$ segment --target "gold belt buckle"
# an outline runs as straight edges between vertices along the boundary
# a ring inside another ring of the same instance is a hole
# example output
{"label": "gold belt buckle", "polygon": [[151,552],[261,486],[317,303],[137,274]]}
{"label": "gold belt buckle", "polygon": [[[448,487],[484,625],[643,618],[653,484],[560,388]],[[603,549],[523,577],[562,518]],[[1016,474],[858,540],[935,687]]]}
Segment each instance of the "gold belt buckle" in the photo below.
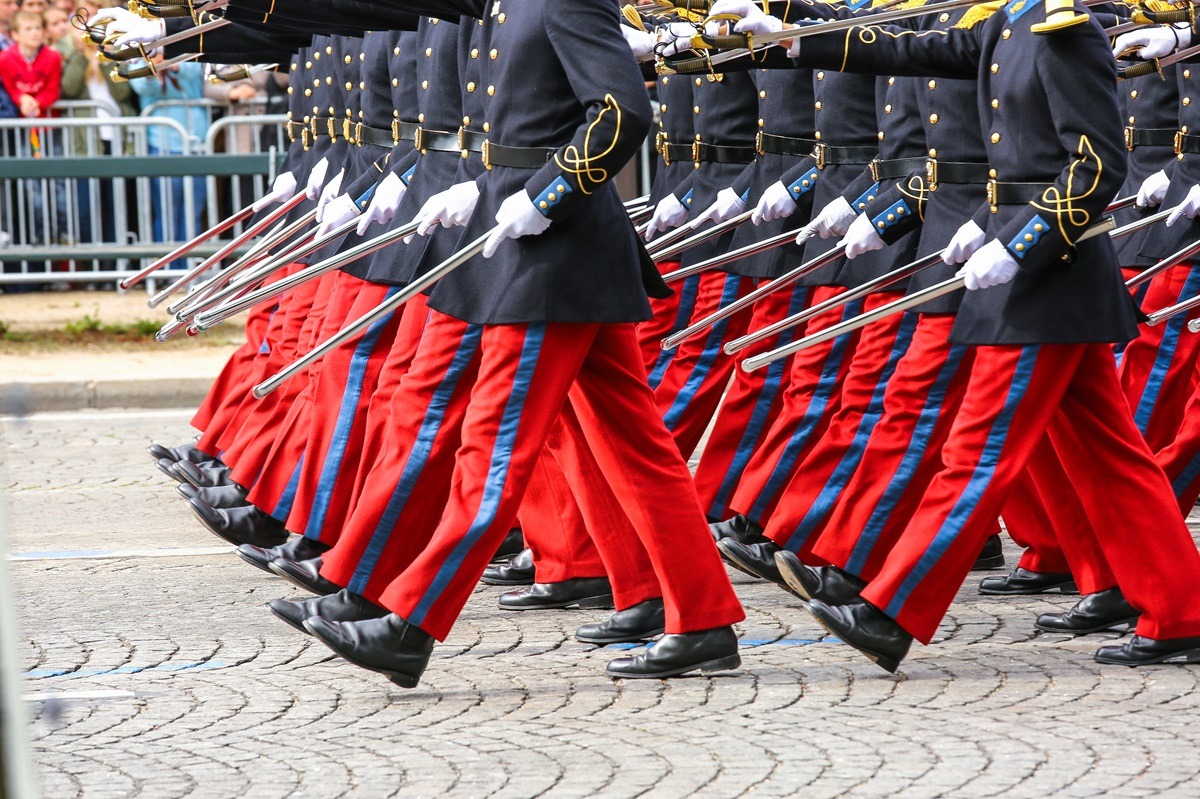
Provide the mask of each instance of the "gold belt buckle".
{"label": "gold belt buckle", "polygon": [[868,165],[873,182],[880,183],[879,170],[880,159],[876,158],[871,160]]}
{"label": "gold belt buckle", "polygon": [[820,142],[814,145],[812,154],[816,160],[816,166],[818,170],[823,170],[826,165],[826,151],[827,147],[824,143]]}
{"label": "gold belt buckle", "polygon": [[664,144],[667,138],[665,131],[660,131],[655,134],[655,151],[661,155],[664,151]]}
{"label": "gold belt buckle", "polygon": [[310,148],[310,130],[305,126],[301,131],[301,139],[303,150],[307,152]]}
{"label": "gold belt buckle", "polygon": [[761,129],[756,132],[755,143],[755,150],[758,155],[762,156],[766,154],[763,146],[764,144],[764,133]]}
{"label": "gold belt buckle", "polygon": [[1182,131],[1175,131],[1173,142],[1173,150],[1176,155],[1181,155],[1183,152],[1184,135]]}
{"label": "gold belt buckle", "polygon": [[694,165],[698,168],[701,162],[702,148],[702,142],[698,140],[693,142],[692,147],[692,160]]}
{"label": "gold belt buckle", "polygon": [[352,128],[353,124],[350,118],[344,118],[342,122],[342,137],[350,143],[355,144],[357,143],[352,136]]}
{"label": "gold belt buckle", "polygon": [[328,117],[326,121],[327,125],[328,133],[332,141],[336,142],[337,138],[336,127],[336,120],[332,117]]}
{"label": "gold belt buckle", "polygon": [[926,178],[929,190],[935,190],[938,183],[938,165],[937,160],[933,158],[926,159]]}
{"label": "gold belt buckle", "polygon": [[418,127],[415,132],[414,137],[414,148],[424,154],[423,142],[425,129],[421,127]]}
{"label": "gold belt buckle", "polygon": [[490,140],[484,139],[481,148],[481,158],[486,170],[492,170],[492,165],[490,161]]}
{"label": "gold belt buckle", "polygon": [[315,141],[318,136],[317,121],[317,117],[310,117],[309,128],[312,139]]}
{"label": "gold belt buckle", "polygon": [[391,131],[393,142],[393,147],[397,146],[400,140],[399,123],[400,125],[399,119],[394,118],[391,123]]}
{"label": "gold belt buckle", "polygon": [[1131,126],[1124,126],[1124,145],[1127,150],[1131,152],[1135,149],[1134,132],[1134,128]]}
{"label": "gold belt buckle", "polygon": [[994,213],[998,210],[997,193],[997,182],[994,178],[988,180],[986,184],[986,195],[987,201],[993,213]]}

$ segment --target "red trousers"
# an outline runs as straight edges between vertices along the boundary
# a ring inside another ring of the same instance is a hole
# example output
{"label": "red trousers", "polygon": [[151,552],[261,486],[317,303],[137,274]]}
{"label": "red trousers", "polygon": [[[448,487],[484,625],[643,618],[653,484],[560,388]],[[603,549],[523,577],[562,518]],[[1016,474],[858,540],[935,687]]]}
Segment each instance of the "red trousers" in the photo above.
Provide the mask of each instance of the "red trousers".
{"label": "red trousers", "polygon": [[662,589],[668,634],[733,624],[745,617],[708,533],[686,464],[656,414],[633,325],[541,323],[485,326],[482,331],[478,379],[463,421],[461,446],[455,460],[450,496],[430,543],[384,592],[380,603],[440,640],[446,637],[497,545],[515,518],[530,475],[570,392],[586,440],[648,553]]}
{"label": "red trousers", "polygon": [[[694,309],[699,276],[672,285],[673,292],[668,298],[650,298],[652,318],[637,325],[640,346],[647,373],[655,375],[651,385],[656,386],[676,350],[664,351],[660,345],[661,339],[685,327]],[[656,264],[662,274],[666,274],[678,268],[680,261],[663,261]]]}
{"label": "red trousers", "polygon": [[[748,309],[714,324],[705,334],[685,341],[678,346],[655,389],[655,400],[660,414],[685,458],[690,457],[708,427],[726,389],[735,366],[735,359],[722,351],[722,344],[745,333],[751,315]],[[752,287],[752,280],[734,274],[712,271],[700,274],[698,294],[689,324],[697,321],[730,304],[746,294]]]}
{"label": "red trousers", "polygon": [[[1200,384],[1193,390],[1186,406],[1180,430],[1174,440],[1156,454],[1156,459],[1171,481],[1180,512],[1186,518],[1200,497]],[[1200,376],[1200,363],[1197,363],[1197,375]],[[1198,334],[1188,333],[1184,334],[1195,338]]]}
{"label": "red trousers", "polygon": [[[1200,576],[1200,556],[1183,520],[1173,511],[1171,487],[1133,423],[1115,371],[1111,346],[1103,344],[1051,344],[1036,346],[978,346],[966,392],[943,450],[943,467],[934,478],[900,539],[862,595],[923,642],[928,643],[971,567],[1015,481],[1046,434],[1084,504],[1097,545],[1128,601],[1142,612],[1137,633],[1156,639],[1200,635],[1200,594],[1194,589]],[[1082,534],[1079,530],[1063,530],[1061,535]]]}
{"label": "red trousers", "polygon": [[[1158,325],[1140,325],[1138,337],[1129,343],[1121,356],[1119,371],[1122,388],[1133,412],[1135,422],[1153,451],[1158,451],[1172,442],[1183,420],[1184,408],[1195,384],[1195,369],[1200,351],[1200,337],[1186,331],[1187,319],[1197,317],[1195,313],[1177,315]],[[1200,294],[1200,264],[1175,266],[1150,281],[1141,307],[1148,312],[1153,312]]]}
{"label": "red trousers", "polygon": [[[804,456],[825,431],[838,406],[840,391],[861,332],[855,331],[794,354],[780,413],[765,433],[759,446],[748,460],[728,506],[761,524],[769,517]],[[853,317],[878,304],[879,294],[853,301],[810,320],[804,332],[808,334]],[[813,293],[813,303],[817,304],[845,291],[839,287],[820,287]]]}
{"label": "red trousers", "polygon": [[[734,369],[733,381],[722,400],[695,473],[696,487],[709,519],[720,520],[728,514],[728,501],[747,462],[762,442],[765,434],[782,410],[784,393],[789,385],[793,358],[789,356],[774,362],[765,369],[749,372],[743,369]],[[768,295],[753,306],[746,333],[755,332],[808,307],[814,292],[811,287],[795,285],[789,290],[781,290]],[[748,357],[791,343],[804,327],[790,329],[734,355],[735,364]]]}

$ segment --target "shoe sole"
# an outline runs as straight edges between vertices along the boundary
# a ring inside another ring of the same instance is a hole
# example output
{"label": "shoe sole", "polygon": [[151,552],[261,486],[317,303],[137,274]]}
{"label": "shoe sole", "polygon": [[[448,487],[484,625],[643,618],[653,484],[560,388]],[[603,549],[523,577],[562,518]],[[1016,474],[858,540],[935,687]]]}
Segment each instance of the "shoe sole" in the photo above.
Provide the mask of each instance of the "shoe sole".
{"label": "shoe sole", "polygon": [[276,563],[272,562],[269,566],[271,573],[283,579],[293,585],[315,596],[324,596],[330,594],[319,590],[315,587],[306,583],[279,569]]}
{"label": "shoe sole", "polygon": [[1095,662],[1108,665],[1122,665],[1133,668],[1144,666],[1157,665],[1176,662],[1184,664],[1200,663],[1200,648],[1165,655],[1148,660],[1134,662],[1118,659],[1105,658],[1096,653],[1094,657]]}
{"label": "shoe sole", "polygon": [[522,606],[508,606],[498,603],[499,609],[511,611],[545,610],[556,609],[614,609],[614,603],[612,595],[608,594],[572,600],[564,602]]}
{"label": "shoe sole", "polygon": [[534,584],[533,578],[519,581],[513,580],[496,580],[483,577],[480,582],[487,585],[502,587],[514,587],[526,586]]}
{"label": "shoe sole", "polygon": [[782,586],[790,593],[802,600],[806,602],[812,599],[806,588],[795,573],[789,566],[783,565],[778,565],[779,571],[783,579]]}
{"label": "shoe sole", "polygon": [[729,565],[741,572],[755,578],[783,586],[783,582],[762,574],[755,570],[747,564],[736,555],[728,551],[723,547],[722,542],[717,544],[718,550],[723,560]]}
{"label": "shoe sole", "polygon": [[996,596],[1028,596],[1053,593],[1064,594],[1078,594],[1078,589],[1074,581],[1052,585],[1037,589],[1029,590],[989,590],[980,586],[979,593],[983,595]]}
{"label": "shoe sole", "polygon": [[414,677],[410,674],[392,671],[367,664],[349,656],[333,646],[315,631],[309,627],[306,619],[305,626],[306,631],[340,657],[350,663],[363,669],[384,675],[394,684],[403,688],[415,688],[419,682],[420,677]]}
{"label": "shoe sole", "polygon": [[277,576],[275,572],[270,569],[270,562],[264,563],[254,559],[244,553],[238,548],[237,553],[239,557],[249,564],[273,576]]}
{"label": "shoe sole", "polygon": [[1035,622],[1034,628],[1042,632],[1066,634],[1076,636],[1081,636],[1103,632],[1113,631],[1117,631],[1117,628],[1131,628],[1137,624],[1139,617],[1135,616],[1128,619],[1121,620],[1081,630],[1077,630],[1059,629],[1044,627]]}
{"label": "shoe sole", "polygon": [[853,643],[844,632],[838,630],[819,613],[817,609],[806,603],[805,607],[821,626],[844,643],[850,646],[887,672],[894,674],[898,670],[900,662],[891,657]]}
{"label": "shoe sole", "polygon": [[614,679],[661,679],[680,676],[696,671],[708,673],[728,671],[740,668],[742,662],[740,654],[736,654],[696,664],[653,673],[635,674],[614,673],[606,670],[606,674]]}
{"label": "shoe sole", "polygon": [[614,644],[629,643],[639,643],[652,640],[664,634],[666,628],[659,628],[637,636],[618,637],[605,639],[584,637],[577,634],[574,636],[578,642],[599,646],[605,646]]}

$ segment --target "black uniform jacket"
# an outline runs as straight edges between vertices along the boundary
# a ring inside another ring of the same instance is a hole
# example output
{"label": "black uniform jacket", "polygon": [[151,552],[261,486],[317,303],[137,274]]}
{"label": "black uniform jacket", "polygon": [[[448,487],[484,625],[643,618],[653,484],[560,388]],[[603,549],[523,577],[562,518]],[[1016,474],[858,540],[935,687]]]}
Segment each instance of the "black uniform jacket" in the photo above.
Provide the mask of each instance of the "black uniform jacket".
{"label": "black uniform jacket", "polygon": [[[1200,130],[1200,62],[1182,62],[1175,65],[1175,71],[1178,99],[1176,107],[1176,123],[1181,145],[1179,154],[1172,152],[1166,162],[1160,165],[1170,177],[1171,182],[1160,209],[1175,206],[1184,199],[1191,188],[1200,183],[1200,153],[1189,152],[1200,139],[1194,138]],[[1184,217],[1171,227],[1159,224],[1147,230],[1138,253],[1146,258],[1140,263],[1153,262],[1172,254],[1192,242],[1200,240],[1200,219],[1190,220]],[[1140,128],[1144,117],[1130,111],[1135,120],[1134,127]]]}
{"label": "black uniform jacket", "polygon": [[1073,246],[1087,228],[1098,221],[1125,178],[1126,162],[1116,95],[1115,66],[1102,30],[1094,21],[1038,36],[1029,27],[1045,19],[1042,0],[1013,0],[1008,5],[970,28],[917,32],[881,26],[861,26],[842,33],[804,39],[797,65],[871,72],[976,79],[978,107],[990,166],[1000,182],[1047,184],[1030,202],[1012,202],[1003,185],[997,206],[983,206],[975,215],[990,237],[1000,239],[1020,265],[1017,277],[1008,284],[968,293],[961,306],[953,336],[956,343],[1015,344],[1119,341],[1136,336],[1136,311],[1123,285],[1111,241],[1103,234]]}
{"label": "black uniform jacket", "polygon": [[675,198],[686,205],[690,204],[690,189],[684,185],[694,171],[694,164],[689,155],[683,155],[684,150],[690,151],[694,138],[692,78],[688,76],[676,76],[662,75],[657,78],[658,110],[659,130],[656,137],[655,148],[660,160],[657,166],[650,194],[650,202],[655,205],[669,194],[679,191]]}
{"label": "black uniform jacket", "polygon": [[[1125,118],[1125,143],[1129,151],[1127,177],[1119,192],[1120,197],[1135,195],[1146,178],[1160,170],[1172,171],[1176,156],[1174,149],[1174,137],[1179,128],[1180,98],[1178,81],[1182,81],[1179,65],[1167,65],[1161,78],[1157,73],[1124,81],[1120,84]],[[1119,263],[1123,266],[1147,266],[1158,259],[1140,253],[1154,237],[1165,235],[1172,237],[1177,235],[1175,228],[1188,228],[1185,219],[1172,228],[1156,225],[1141,232],[1118,239],[1115,243]],[[1160,209],[1131,207],[1113,214],[1119,224],[1126,224],[1153,213]],[[1190,65],[1183,65],[1182,69],[1190,72]],[[1191,241],[1200,237],[1199,232]]]}
{"label": "black uniform jacket", "polygon": [[641,73],[621,33],[616,5],[608,0],[574,0],[568,3],[547,3],[542,0],[496,0],[483,20],[488,59],[481,59],[484,118],[490,142],[507,147],[550,148],[543,166],[523,168],[494,164],[481,180],[479,203],[462,239],[470,242],[492,228],[499,204],[520,190],[553,223],[543,234],[504,242],[493,259],[476,258],[438,282],[428,302],[435,309],[471,323],[572,322],[621,322],[645,320],[650,315],[636,235],[611,180],[643,144],[651,124],[650,106]]}

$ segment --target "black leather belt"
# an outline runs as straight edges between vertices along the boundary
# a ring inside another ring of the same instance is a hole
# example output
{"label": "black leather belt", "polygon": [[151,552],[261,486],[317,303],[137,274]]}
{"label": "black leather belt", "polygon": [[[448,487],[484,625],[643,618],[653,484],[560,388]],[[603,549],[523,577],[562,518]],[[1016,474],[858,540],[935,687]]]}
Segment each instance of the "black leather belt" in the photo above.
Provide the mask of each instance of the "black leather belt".
{"label": "black leather belt", "polygon": [[668,142],[664,134],[660,133],[656,138],[655,145],[655,149],[662,157],[664,165],[668,166],[673,163],[686,162],[691,161],[692,151],[692,146],[689,144],[675,144]]}
{"label": "black leather belt", "polygon": [[716,145],[696,141],[691,146],[691,159],[695,164],[706,163],[735,164],[748,164],[753,162],[756,152],[754,147],[740,146]]}
{"label": "black leather belt", "polygon": [[431,150],[441,152],[460,152],[458,131],[453,132],[422,128],[418,127],[414,136],[414,147],[423,152]]}
{"label": "black leather belt", "polygon": [[1164,128],[1151,129],[1126,126],[1124,130],[1124,142],[1127,150],[1131,151],[1140,146],[1173,147],[1176,129]]}
{"label": "black leather belt", "polygon": [[777,154],[797,156],[807,156],[811,154],[814,148],[818,143],[815,139],[811,139],[770,134],[759,131],[757,135],[755,148],[758,154]]}
{"label": "black leather belt", "polygon": [[460,127],[458,133],[460,150],[470,152],[482,153],[484,143],[487,141],[486,134]]}
{"label": "black leather belt", "polygon": [[990,178],[987,182],[987,199],[990,206],[1008,205],[1020,205],[1028,203],[1041,196],[1053,183],[1011,182],[1000,182]]}
{"label": "black leather belt", "polygon": [[1176,155],[1185,153],[1192,154],[1200,153],[1200,135],[1186,134],[1180,132],[1176,132],[1173,137],[1173,148]]}
{"label": "black leather belt", "polygon": [[[391,128],[377,128],[359,123],[354,126],[352,134],[354,143],[360,146],[367,144],[384,147],[391,148],[403,140],[400,129],[402,125],[409,125],[412,129],[417,127],[411,123],[401,123],[395,120]],[[414,135],[411,131],[406,139],[411,140]]]}
{"label": "black leather belt", "polygon": [[923,157],[912,157],[897,159],[873,159],[869,165],[873,180],[877,182],[905,177],[913,172],[926,167],[927,159]]}
{"label": "black leather belt", "polygon": [[543,147],[518,147],[501,145],[489,140],[484,140],[481,151],[484,164],[487,169],[497,166],[517,168],[538,169],[548,163],[557,151],[557,148]]}
{"label": "black leather belt", "polygon": [[988,163],[970,162],[951,162],[931,158],[926,160],[926,178],[930,188],[935,188],[940,182],[959,184],[986,184],[990,179],[990,171]]}
{"label": "black leather belt", "polygon": [[812,153],[816,160],[818,169],[823,169],[829,165],[867,165],[877,156],[878,148],[874,146],[863,146],[847,147],[831,146],[819,141],[814,147]]}
{"label": "black leather belt", "polygon": [[333,141],[337,141],[337,126],[339,121],[334,117],[326,117],[314,116],[310,118],[309,128],[313,139],[319,138],[323,135],[327,135]]}

